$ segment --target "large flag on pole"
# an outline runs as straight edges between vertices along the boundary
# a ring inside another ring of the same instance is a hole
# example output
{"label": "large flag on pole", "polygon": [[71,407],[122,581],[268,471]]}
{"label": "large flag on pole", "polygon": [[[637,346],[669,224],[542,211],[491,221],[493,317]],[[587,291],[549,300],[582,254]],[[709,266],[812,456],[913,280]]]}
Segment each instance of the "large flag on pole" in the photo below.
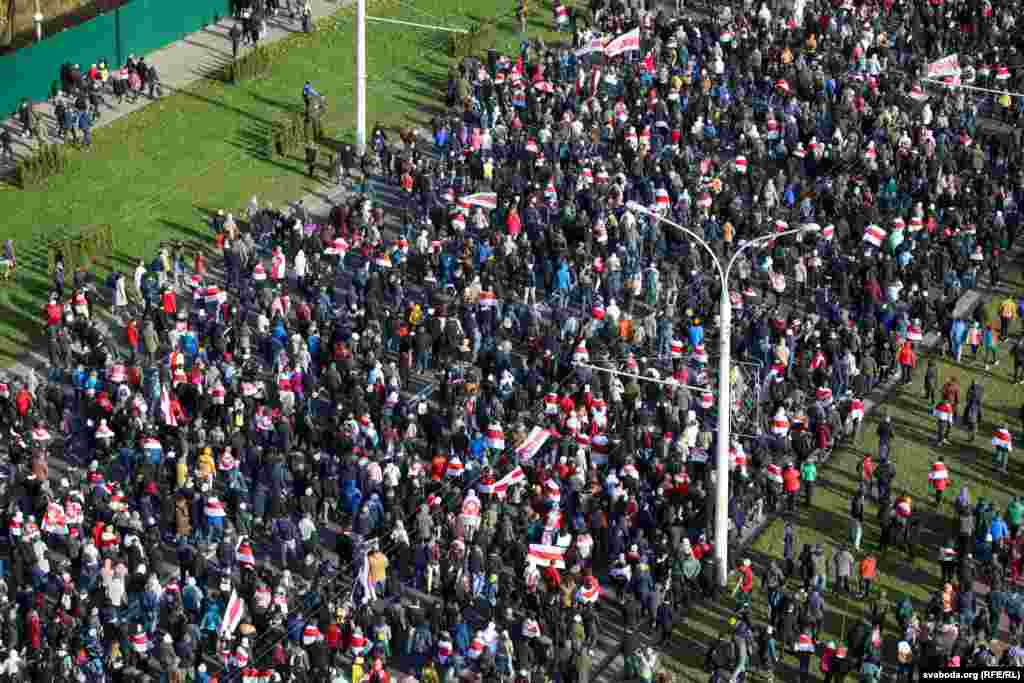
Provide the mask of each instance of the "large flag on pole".
{"label": "large flag on pole", "polygon": [[628,51],[640,49],[640,37],[639,26],[630,31],[615,38],[606,45],[604,50],[606,55],[610,57],[614,57]]}
{"label": "large flag on pole", "polygon": [[244,612],[244,604],[242,600],[238,595],[237,590],[233,590],[221,623],[220,630],[220,636],[226,638],[230,638],[233,634],[241,622]]}

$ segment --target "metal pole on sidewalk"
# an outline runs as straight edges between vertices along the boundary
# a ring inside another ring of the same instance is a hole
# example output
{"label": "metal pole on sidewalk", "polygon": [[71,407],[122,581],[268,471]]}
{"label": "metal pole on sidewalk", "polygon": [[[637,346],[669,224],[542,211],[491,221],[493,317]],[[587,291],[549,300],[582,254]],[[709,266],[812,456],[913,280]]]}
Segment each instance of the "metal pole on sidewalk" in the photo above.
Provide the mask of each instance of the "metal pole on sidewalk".
{"label": "metal pole on sidewalk", "polygon": [[729,572],[728,559],[729,489],[731,430],[731,312],[732,307],[728,285],[728,268],[724,272],[719,308],[720,330],[719,343],[720,347],[719,368],[718,405],[719,416],[718,423],[716,467],[715,539],[714,543],[718,574],[717,578],[719,585],[723,587],[727,585]]}
{"label": "metal pole on sidewalk", "polygon": [[675,228],[705,249],[710,256],[720,279],[721,293],[719,307],[720,348],[718,394],[718,425],[716,441],[716,498],[714,528],[714,538],[715,556],[718,561],[717,578],[719,586],[726,587],[729,573],[728,558],[728,527],[729,475],[731,434],[731,303],[728,283],[730,272],[738,256],[747,249],[761,245],[785,236],[820,230],[816,225],[756,237],[740,246],[733,254],[727,264],[723,265],[717,253],[695,232],[636,202],[628,202],[627,209]]}
{"label": "metal pole on sidewalk", "polygon": [[365,153],[367,137],[367,95],[366,91],[367,83],[366,42],[366,0],[357,0],[357,10],[356,65],[357,72],[356,95],[356,145],[357,153],[361,155]]}

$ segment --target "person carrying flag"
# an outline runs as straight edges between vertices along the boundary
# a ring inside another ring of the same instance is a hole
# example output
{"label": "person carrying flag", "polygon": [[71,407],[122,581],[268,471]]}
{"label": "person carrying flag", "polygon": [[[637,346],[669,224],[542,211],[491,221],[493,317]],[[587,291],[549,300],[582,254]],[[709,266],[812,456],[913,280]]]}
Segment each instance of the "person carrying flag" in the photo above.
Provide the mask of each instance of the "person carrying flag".
{"label": "person carrying flag", "polygon": [[1012,450],[1012,438],[1010,430],[1003,424],[1001,427],[997,429],[992,439],[992,444],[994,448],[994,467],[1004,474],[1008,472],[1008,464],[1009,454]]}
{"label": "person carrying flag", "polygon": [[938,445],[945,445],[949,444],[948,436],[955,409],[951,401],[944,398],[934,409],[933,414],[936,419],[936,429],[937,427],[936,441]]}
{"label": "person carrying flag", "polygon": [[941,459],[933,463],[930,471],[928,475],[929,484],[933,490],[935,504],[936,508],[941,508],[942,504],[943,495],[949,483],[948,472],[946,467]]}

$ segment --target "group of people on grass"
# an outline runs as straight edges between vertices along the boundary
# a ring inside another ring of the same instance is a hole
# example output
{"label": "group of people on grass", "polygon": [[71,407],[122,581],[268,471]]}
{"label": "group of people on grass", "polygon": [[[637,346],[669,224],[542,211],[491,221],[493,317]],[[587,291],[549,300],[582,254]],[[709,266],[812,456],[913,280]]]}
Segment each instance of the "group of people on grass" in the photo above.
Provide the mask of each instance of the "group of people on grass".
{"label": "group of people on grass", "polygon": [[[193,248],[173,244],[99,286],[86,270],[59,259],[43,317],[50,363],[0,386],[0,425],[10,437],[0,486],[6,517],[0,626],[7,677],[97,681],[421,680],[589,681],[621,654],[626,678],[665,678],[658,661],[698,601],[719,596],[714,529],[716,476],[729,477],[730,584],[737,615],[705,659],[714,680],[783,668],[789,655],[806,681],[813,661],[829,680],[878,680],[883,670],[908,679],[919,666],[1019,662],[1019,600],[1010,580],[1020,572],[1019,499],[1000,517],[991,503],[959,494],[949,548],[921,548],[921,504],[900,491],[893,422],[881,420],[879,453],[860,462],[848,544],[831,550],[784,533],[784,563],[756,569],[740,550],[748,531],[768,515],[813,506],[819,468],[839,444],[858,440],[868,396],[880,383],[914,380],[920,346],[933,331],[961,361],[965,343],[996,364],[1019,316],[1014,305],[958,310],[958,297],[983,283],[999,285],[1020,223],[1021,145],[992,131],[991,116],[1014,118],[1019,104],[1002,96],[1014,61],[1013,5],[932,3],[725,7],[711,19],[597,1],[575,26],[571,48],[526,41],[518,53],[462,62],[449,77],[446,114],[433,120],[428,139],[376,131],[362,165],[370,176],[326,217],[254,200],[240,212],[211,216],[215,241]],[[945,583],[926,606],[875,589],[879,558],[894,544],[938,562]],[[924,374],[943,442],[954,420],[981,425],[982,394],[960,399],[931,367]],[[716,473],[719,344],[732,345],[730,471]],[[817,642],[828,602],[855,591],[871,609],[839,642]],[[995,94],[920,81],[931,64],[957,52],[957,76]],[[861,545],[869,507],[877,507],[882,545],[877,554]],[[989,648],[1002,612],[1013,624],[1007,648]],[[939,461],[929,475],[939,502],[949,477]],[[1008,424],[993,435],[993,448],[1013,448]],[[729,334],[722,334],[719,301],[731,306]],[[771,609],[766,623],[753,606],[760,591]]]}

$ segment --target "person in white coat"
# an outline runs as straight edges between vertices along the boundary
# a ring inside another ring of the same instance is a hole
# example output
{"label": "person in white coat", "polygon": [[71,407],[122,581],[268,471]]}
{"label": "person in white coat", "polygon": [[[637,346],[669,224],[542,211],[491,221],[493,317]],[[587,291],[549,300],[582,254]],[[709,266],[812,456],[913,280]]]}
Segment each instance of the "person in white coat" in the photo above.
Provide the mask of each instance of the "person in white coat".
{"label": "person in white coat", "polygon": [[305,278],[307,277],[308,271],[307,257],[302,249],[300,248],[294,257],[293,266],[297,285],[300,290],[304,289]]}
{"label": "person in white coat", "polygon": [[7,658],[0,667],[0,674],[6,675],[10,681],[19,680],[19,675],[24,665],[24,661],[16,650],[10,649]]}
{"label": "person in white coat", "polygon": [[120,319],[120,315],[123,310],[127,308],[129,302],[126,287],[126,279],[123,273],[118,272],[115,277],[113,297],[113,312],[114,317]]}

